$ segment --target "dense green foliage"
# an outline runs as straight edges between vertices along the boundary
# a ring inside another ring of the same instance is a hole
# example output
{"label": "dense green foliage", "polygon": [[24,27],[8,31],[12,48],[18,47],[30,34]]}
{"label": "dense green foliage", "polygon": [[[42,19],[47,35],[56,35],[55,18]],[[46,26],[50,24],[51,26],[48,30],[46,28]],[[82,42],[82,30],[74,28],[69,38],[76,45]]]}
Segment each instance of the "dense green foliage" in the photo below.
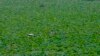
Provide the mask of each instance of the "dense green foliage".
{"label": "dense green foliage", "polygon": [[[0,0],[0,56],[39,56],[45,56],[43,55],[50,56],[59,56],[63,55],[68,56],[99,56],[100,54],[100,1],[96,1],[76,0]],[[32,36],[28,34],[33,34]]]}

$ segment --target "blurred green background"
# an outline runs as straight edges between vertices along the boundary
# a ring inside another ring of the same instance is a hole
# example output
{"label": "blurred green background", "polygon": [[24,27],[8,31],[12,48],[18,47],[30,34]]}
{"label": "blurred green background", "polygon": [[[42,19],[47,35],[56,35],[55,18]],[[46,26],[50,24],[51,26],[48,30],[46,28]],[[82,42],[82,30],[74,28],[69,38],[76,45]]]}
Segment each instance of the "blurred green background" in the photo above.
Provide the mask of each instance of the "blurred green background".
{"label": "blurred green background", "polygon": [[[95,1],[97,0],[92,1],[88,0],[0,0],[0,56],[65,56],[100,56],[100,1]],[[28,34],[33,34],[31,35]]]}

